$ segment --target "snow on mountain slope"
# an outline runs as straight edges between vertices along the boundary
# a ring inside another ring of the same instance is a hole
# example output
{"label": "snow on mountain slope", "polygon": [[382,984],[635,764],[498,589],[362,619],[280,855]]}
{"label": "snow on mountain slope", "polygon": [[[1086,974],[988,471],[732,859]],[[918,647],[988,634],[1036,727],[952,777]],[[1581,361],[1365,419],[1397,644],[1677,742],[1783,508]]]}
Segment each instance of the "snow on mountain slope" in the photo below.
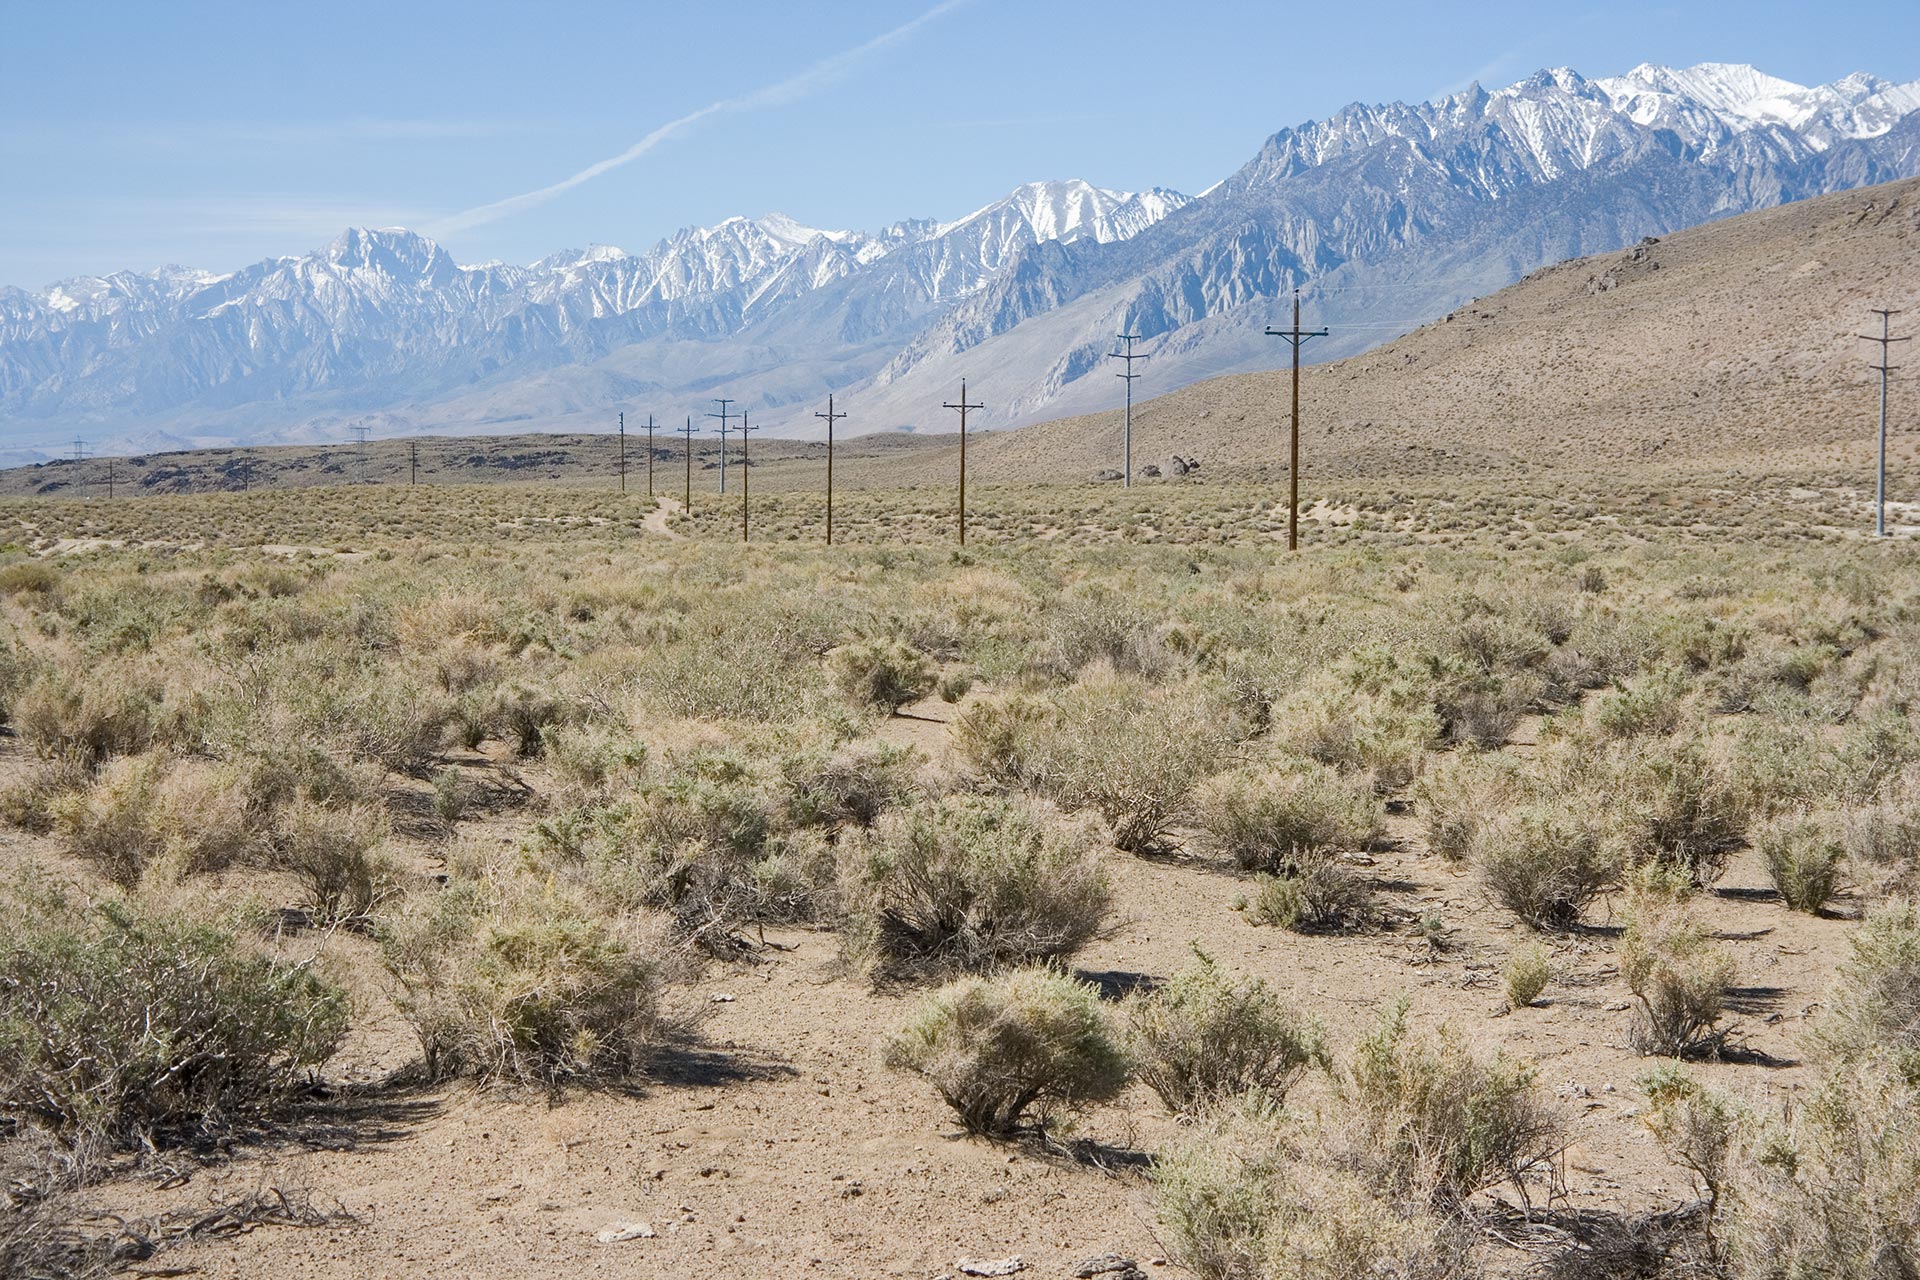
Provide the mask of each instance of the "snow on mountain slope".
{"label": "snow on mountain slope", "polygon": [[172,268],[64,281],[38,292],[0,288],[0,423],[11,437],[56,440],[133,414],[196,438],[343,434],[348,425],[441,430],[597,416],[637,398],[698,398],[723,383],[774,428],[811,425],[799,403],[832,388],[868,398],[859,428],[948,425],[918,406],[939,401],[942,380],[991,370],[1004,426],[1110,396],[1104,336],[1119,327],[1146,336],[1151,390],[1274,358],[1259,330],[1277,300],[1304,286],[1320,314],[1350,327],[1313,354],[1327,357],[1413,324],[1548,262],[1721,216],[1920,170],[1920,82],[1898,84],[1865,73],[1807,88],[1740,66],[1711,63],[1680,69],[1647,65],[1598,81],[1559,67],[1489,93],[1478,86],[1428,103],[1356,104],[1275,133],[1246,165],[1195,199],[1159,188],[1131,194],[1078,181],[1034,182],[953,221],[905,220],[875,231],[817,229],[777,214],[685,229],[638,253],[597,245],[522,264],[459,265],[435,242],[401,229],[352,229],[315,253],[267,260],[226,274]]}

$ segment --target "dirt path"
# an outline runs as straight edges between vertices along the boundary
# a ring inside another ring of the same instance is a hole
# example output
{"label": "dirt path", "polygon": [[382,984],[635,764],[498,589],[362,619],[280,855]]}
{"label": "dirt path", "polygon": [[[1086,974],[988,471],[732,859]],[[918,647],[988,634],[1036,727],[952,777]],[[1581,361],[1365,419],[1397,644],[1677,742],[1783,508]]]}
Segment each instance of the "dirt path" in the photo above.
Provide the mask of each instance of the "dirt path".
{"label": "dirt path", "polygon": [[684,535],[671,528],[669,522],[670,518],[684,509],[681,502],[670,497],[660,496],[657,500],[658,504],[655,509],[645,516],[641,522],[643,530],[651,534],[655,534],[669,540],[683,540]]}

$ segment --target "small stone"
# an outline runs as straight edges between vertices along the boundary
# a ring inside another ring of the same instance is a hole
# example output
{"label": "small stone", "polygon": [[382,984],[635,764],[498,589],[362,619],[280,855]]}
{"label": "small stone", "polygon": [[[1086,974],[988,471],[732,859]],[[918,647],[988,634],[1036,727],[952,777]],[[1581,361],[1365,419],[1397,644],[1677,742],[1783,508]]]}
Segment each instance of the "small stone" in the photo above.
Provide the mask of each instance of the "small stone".
{"label": "small stone", "polygon": [[1135,1259],[1117,1254],[1109,1254],[1083,1260],[1074,1267],[1070,1274],[1077,1280],[1092,1280],[1097,1277],[1107,1280],[1144,1280],[1145,1273],[1141,1271]]}
{"label": "small stone", "polygon": [[602,1244],[620,1243],[633,1240],[655,1238],[657,1233],[650,1224],[643,1222],[612,1225],[596,1233],[595,1239]]}
{"label": "small stone", "polygon": [[735,1001],[735,995],[724,993],[715,993],[710,996],[711,1003],[730,1003]]}
{"label": "small stone", "polygon": [[998,1260],[960,1259],[956,1264],[956,1270],[965,1275],[987,1277],[1008,1276],[1024,1270],[1026,1265],[1020,1256],[1016,1255],[1009,1258]]}

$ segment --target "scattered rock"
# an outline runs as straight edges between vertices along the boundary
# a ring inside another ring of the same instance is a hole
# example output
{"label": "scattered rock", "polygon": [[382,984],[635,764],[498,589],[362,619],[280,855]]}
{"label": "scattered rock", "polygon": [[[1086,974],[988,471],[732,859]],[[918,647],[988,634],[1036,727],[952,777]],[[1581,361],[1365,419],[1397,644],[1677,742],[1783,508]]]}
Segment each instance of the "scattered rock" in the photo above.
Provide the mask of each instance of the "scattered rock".
{"label": "scattered rock", "polygon": [[1091,1280],[1097,1276],[1107,1280],[1144,1280],[1145,1274],[1133,1258],[1115,1254],[1109,1254],[1083,1260],[1074,1267],[1070,1274],[1077,1280]]}
{"label": "scattered rock", "polygon": [[1016,1255],[1007,1259],[995,1260],[961,1259],[956,1264],[956,1268],[961,1274],[973,1276],[988,1277],[1008,1276],[1024,1270],[1026,1265],[1020,1256]]}
{"label": "scattered rock", "polygon": [[731,994],[721,993],[713,993],[710,998],[711,1003],[730,1003],[735,1001],[735,997]]}
{"label": "scattered rock", "polygon": [[656,1230],[649,1224],[642,1221],[610,1226],[596,1233],[595,1239],[602,1244],[620,1243],[637,1239],[645,1239],[656,1238]]}

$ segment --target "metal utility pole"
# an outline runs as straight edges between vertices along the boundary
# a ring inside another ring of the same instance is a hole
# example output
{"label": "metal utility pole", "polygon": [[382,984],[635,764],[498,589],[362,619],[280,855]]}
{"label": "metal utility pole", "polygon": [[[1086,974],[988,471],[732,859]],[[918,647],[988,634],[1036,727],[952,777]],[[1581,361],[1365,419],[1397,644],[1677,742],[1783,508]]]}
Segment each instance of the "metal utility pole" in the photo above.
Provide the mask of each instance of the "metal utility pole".
{"label": "metal utility pole", "polygon": [[1110,353],[1108,358],[1123,360],[1126,371],[1116,376],[1124,380],[1126,389],[1125,431],[1124,440],[1124,486],[1131,488],[1131,405],[1132,399],[1131,382],[1140,376],[1132,371],[1132,363],[1136,360],[1148,360],[1149,356],[1133,354],[1132,344],[1139,339],[1139,335],[1123,333],[1117,336],[1125,345],[1123,350]]}
{"label": "metal utility pole", "polygon": [[368,484],[367,465],[367,447],[372,429],[363,425],[349,428],[357,444],[357,464],[360,484]]}
{"label": "metal utility pole", "polygon": [[828,410],[824,413],[816,412],[815,417],[824,419],[827,424],[827,476],[826,499],[826,545],[832,545],[833,535],[833,467],[834,425],[835,421],[846,417],[846,413],[835,413],[834,408],[834,398],[830,393]]}
{"label": "metal utility pole", "polygon": [[1300,373],[1300,349],[1304,342],[1315,337],[1327,336],[1329,331],[1325,329],[1303,331],[1300,326],[1300,305],[1299,290],[1295,288],[1293,296],[1292,326],[1290,330],[1277,330],[1270,326],[1265,329],[1265,335],[1287,339],[1292,347],[1292,404],[1290,442],[1290,489],[1288,535],[1288,551],[1296,551],[1298,544],[1298,527],[1300,452],[1299,448],[1300,430],[1299,397]]}
{"label": "metal utility pole", "polygon": [[694,427],[689,414],[682,432],[685,438],[686,482],[684,507],[686,515],[691,516],[691,479]]}
{"label": "metal utility pole", "polygon": [[733,401],[731,399],[715,398],[713,402],[721,404],[723,410],[719,413],[710,413],[706,416],[719,419],[721,424],[720,429],[720,462],[719,491],[724,495],[727,463],[726,442],[727,426],[732,416],[728,408]]}
{"label": "metal utility pole", "polygon": [[969,410],[984,410],[984,404],[970,404],[967,399],[966,382],[964,378],[959,403],[944,403],[943,407],[959,411],[960,417],[960,447],[958,537],[959,545],[964,547],[966,539],[966,501],[965,494],[966,470],[967,414]]}
{"label": "metal utility pole", "polygon": [[80,483],[78,478],[81,473],[80,465],[91,456],[88,451],[89,445],[82,439],[76,438],[73,444],[73,460],[75,464],[76,485]]}
{"label": "metal utility pole", "polygon": [[653,496],[654,490],[653,478],[654,464],[654,422],[653,415],[649,412],[647,428],[647,471],[648,493],[649,497]]}
{"label": "metal utility pole", "polygon": [[740,417],[741,425],[739,429],[742,442],[742,480],[741,484],[742,500],[742,543],[748,542],[749,528],[750,477],[748,451],[748,433],[756,428],[748,425],[747,413],[744,409]]}
{"label": "metal utility pole", "polygon": [[626,439],[624,425],[624,414],[622,410],[619,414],[619,458],[618,465],[621,495],[625,495],[627,478]]}
{"label": "metal utility pole", "polygon": [[1889,363],[1891,344],[1912,340],[1910,336],[1894,337],[1890,336],[1890,317],[1902,313],[1897,310],[1871,309],[1872,313],[1882,316],[1882,333],[1878,335],[1859,335],[1864,340],[1878,343],[1881,347],[1881,363],[1870,367],[1880,372],[1880,415],[1879,422],[1875,537],[1886,537],[1885,518],[1886,478],[1886,449],[1888,426],[1888,385],[1890,373],[1897,367]]}

